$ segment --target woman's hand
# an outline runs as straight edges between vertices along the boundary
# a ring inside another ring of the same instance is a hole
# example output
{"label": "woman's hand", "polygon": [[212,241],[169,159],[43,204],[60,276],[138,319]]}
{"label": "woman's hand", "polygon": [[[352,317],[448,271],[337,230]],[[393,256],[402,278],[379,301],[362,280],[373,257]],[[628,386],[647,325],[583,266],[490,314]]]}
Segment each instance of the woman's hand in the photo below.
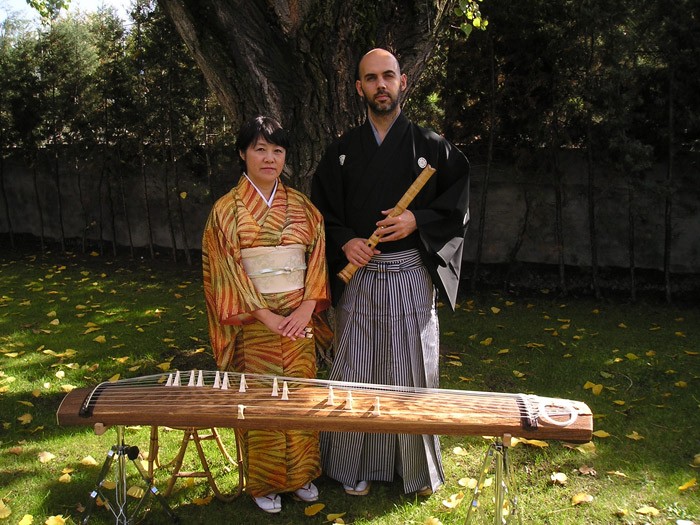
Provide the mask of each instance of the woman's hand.
{"label": "woman's hand", "polygon": [[316,300],[306,300],[288,316],[284,318],[279,327],[281,334],[294,340],[298,338],[313,337],[312,327],[310,321],[315,308]]}
{"label": "woman's hand", "polygon": [[302,302],[300,306],[296,309],[288,316],[284,317],[273,312],[268,309],[263,309],[257,310],[251,313],[254,317],[265,325],[269,329],[276,334],[288,337],[294,341],[298,338],[313,337],[312,328],[310,324],[310,320],[316,305],[316,300],[308,300]]}

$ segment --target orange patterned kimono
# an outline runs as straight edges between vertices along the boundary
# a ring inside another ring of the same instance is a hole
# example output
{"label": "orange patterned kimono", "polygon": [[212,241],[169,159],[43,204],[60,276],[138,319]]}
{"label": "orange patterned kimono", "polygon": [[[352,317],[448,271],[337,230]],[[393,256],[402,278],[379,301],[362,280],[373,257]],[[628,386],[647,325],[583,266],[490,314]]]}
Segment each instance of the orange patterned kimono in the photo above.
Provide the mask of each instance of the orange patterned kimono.
{"label": "orange patterned kimono", "polygon": [[[316,300],[316,312],[329,307],[329,297],[322,216],[303,194],[280,183],[271,206],[267,205],[247,178],[242,176],[236,187],[216,202],[204,230],[202,247],[204,291],[208,315],[210,337],[215,359],[220,370],[311,378],[316,378],[316,354],[314,338],[290,339],[273,333],[262,323],[253,318],[249,313],[265,307],[285,317],[304,300]],[[254,497],[296,490],[320,475],[320,463],[317,431],[272,431],[252,430],[241,433],[240,445],[243,453],[247,492]],[[294,244],[306,246],[306,271],[303,289],[277,293],[259,293],[243,269],[241,250],[246,248],[284,246]],[[317,325],[319,318],[315,314],[312,319],[314,331],[328,329]]]}

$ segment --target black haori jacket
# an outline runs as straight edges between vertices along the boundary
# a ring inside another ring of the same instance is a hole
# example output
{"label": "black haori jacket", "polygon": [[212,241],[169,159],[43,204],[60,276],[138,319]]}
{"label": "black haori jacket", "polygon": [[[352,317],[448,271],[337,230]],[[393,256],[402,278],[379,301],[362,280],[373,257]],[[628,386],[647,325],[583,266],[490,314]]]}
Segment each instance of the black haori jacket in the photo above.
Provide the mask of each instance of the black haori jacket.
{"label": "black haori jacket", "polygon": [[381,211],[393,208],[426,165],[432,165],[436,172],[408,207],[414,214],[418,229],[413,235],[395,242],[380,243],[377,247],[384,254],[417,247],[440,294],[454,308],[458,289],[464,241],[469,219],[469,162],[462,152],[439,135],[412,123],[400,112],[381,145],[377,144],[369,119],[362,125],[350,130],[328,148],[319,165],[312,181],[311,199],[324,216],[326,233],[327,257],[331,281],[333,303],[337,304],[343,289],[343,282],[335,275],[348,263],[340,247],[354,237],[369,238],[376,229],[376,222],[383,218]]}

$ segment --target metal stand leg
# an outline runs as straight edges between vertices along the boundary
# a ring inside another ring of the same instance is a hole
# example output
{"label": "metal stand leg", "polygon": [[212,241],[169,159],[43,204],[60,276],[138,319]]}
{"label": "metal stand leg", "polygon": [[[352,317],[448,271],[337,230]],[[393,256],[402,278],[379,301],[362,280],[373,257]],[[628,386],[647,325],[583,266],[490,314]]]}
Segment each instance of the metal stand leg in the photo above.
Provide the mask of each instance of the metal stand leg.
{"label": "metal stand leg", "polygon": [[[152,494],[163,507],[173,523],[179,523],[179,519],[172,511],[163,497],[158,491],[153,482],[153,478],[137,460],[139,456],[139,449],[135,446],[128,446],[124,444],[124,431],[123,426],[117,426],[117,443],[110,450],[100,472],[95,489],[91,492],[85,515],[81,523],[85,525],[91,517],[98,496],[105,501],[105,505],[113,514],[116,525],[129,525],[135,523],[133,516],[137,515],[147,497]],[[127,499],[128,495],[127,476],[128,459],[134,465],[144,481],[148,484],[148,490],[140,497],[133,510],[129,512]],[[113,502],[106,494],[107,489],[104,485],[106,478],[112,467],[116,457],[115,474],[116,478]]]}
{"label": "metal stand leg", "polygon": [[502,439],[498,438],[489,446],[482,464],[480,476],[477,485],[474,490],[473,497],[466,516],[465,525],[469,525],[472,516],[479,507],[478,499],[483,490],[487,476],[495,460],[495,478],[494,483],[495,493],[494,500],[495,504],[493,525],[503,525],[511,522],[511,518],[517,517],[517,523],[522,523],[517,511],[517,497],[512,485],[513,479],[508,450],[511,445],[511,436],[507,433]]}

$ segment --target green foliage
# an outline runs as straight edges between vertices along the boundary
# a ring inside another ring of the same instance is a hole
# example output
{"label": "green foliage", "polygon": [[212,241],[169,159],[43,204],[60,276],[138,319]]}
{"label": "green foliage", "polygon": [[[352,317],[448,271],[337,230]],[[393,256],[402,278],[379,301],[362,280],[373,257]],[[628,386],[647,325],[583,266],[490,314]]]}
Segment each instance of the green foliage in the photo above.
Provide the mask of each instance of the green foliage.
{"label": "green foliage", "polygon": [[[530,297],[504,296],[496,292],[461,299],[455,313],[441,306],[441,387],[496,392],[531,393],[584,401],[593,409],[595,430],[608,432],[609,436],[593,438],[594,449],[586,451],[552,441],[545,448],[519,443],[511,451],[513,490],[524,523],[561,525],[660,524],[679,519],[692,520],[700,514],[696,488],[679,489],[697,476],[697,441],[700,322],[699,308],[643,302],[636,304],[585,299],[563,301],[544,290]],[[208,341],[200,267],[178,266],[162,261],[105,260],[99,257],[49,254],[45,256],[17,252],[0,254],[0,479],[3,483],[2,502],[12,512],[8,522],[17,523],[27,513],[38,523],[58,514],[77,524],[116,434],[112,428],[99,437],[89,428],[56,426],[55,413],[68,387],[91,387],[118,374],[122,378],[157,374],[168,364],[172,370],[214,369]],[[247,496],[228,504],[215,500],[204,479],[179,480],[167,501],[183,523],[218,523],[225,516],[241,523],[324,523],[328,514],[342,512],[345,523],[381,525],[437,523],[432,518],[445,525],[462,524],[472,492],[464,484],[477,477],[491,439],[452,436],[441,439],[447,481],[438,493],[426,499],[404,494],[399,483],[375,483],[367,498],[346,497],[338,484],[323,477],[318,480],[324,510],[312,517],[303,514],[308,505],[285,496],[283,512],[277,516],[262,515]],[[175,456],[183,435],[179,430],[161,428],[159,434],[161,468],[156,469],[156,486],[163,493],[170,475],[169,461]],[[214,447],[206,452],[223,491],[236,491],[237,475]],[[150,428],[125,427],[125,443],[148,453]],[[474,524],[493,523],[493,487],[485,488]],[[158,525],[171,522],[159,503],[148,499],[147,522]],[[107,510],[100,506],[89,522],[98,524],[115,522]],[[200,470],[192,444],[183,469]],[[144,486],[132,465],[128,463],[128,485]],[[571,498],[584,493],[593,496],[592,502],[574,505]],[[568,476],[565,484],[552,483],[551,475],[558,472]],[[657,517],[637,513],[645,506],[659,510]],[[223,431],[230,453],[234,451],[232,434]],[[464,496],[453,510],[442,502]],[[55,458],[42,464],[41,453],[50,452]],[[602,385],[598,395],[587,383]],[[92,466],[83,462],[89,455],[96,461]]]}
{"label": "green foliage", "polygon": [[70,0],[26,0],[27,4],[38,12],[42,19],[42,22],[46,24],[53,22],[59,15],[61,10],[66,10],[70,4]]}
{"label": "green foliage", "polygon": [[473,29],[479,29],[485,31],[488,25],[488,20],[482,17],[480,6],[481,0],[459,0],[458,4],[455,8],[455,15],[459,18],[465,17],[467,19],[460,24],[460,28],[466,37],[469,37]]}

